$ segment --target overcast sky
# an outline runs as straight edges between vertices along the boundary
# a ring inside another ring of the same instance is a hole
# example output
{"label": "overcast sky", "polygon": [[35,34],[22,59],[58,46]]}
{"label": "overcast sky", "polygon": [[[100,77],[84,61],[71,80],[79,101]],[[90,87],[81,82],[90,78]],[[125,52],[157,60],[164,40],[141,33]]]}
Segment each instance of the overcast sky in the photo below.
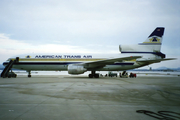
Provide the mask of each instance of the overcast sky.
{"label": "overcast sky", "polygon": [[178,60],[159,63],[160,64],[150,65],[155,68],[163,66],[170,67],[180,67],[180,4],[180,0],[0,0],[0,64],[10,57],[22,54],[41,53],[56,53],[54,54],[63,53],[117,53],[119,48],[119,44],[136,44],[144,41],[156,27],[165,27],[165,33],[163,39],[162,52],[166,54],[167,57],[172,57],[179,58]]}

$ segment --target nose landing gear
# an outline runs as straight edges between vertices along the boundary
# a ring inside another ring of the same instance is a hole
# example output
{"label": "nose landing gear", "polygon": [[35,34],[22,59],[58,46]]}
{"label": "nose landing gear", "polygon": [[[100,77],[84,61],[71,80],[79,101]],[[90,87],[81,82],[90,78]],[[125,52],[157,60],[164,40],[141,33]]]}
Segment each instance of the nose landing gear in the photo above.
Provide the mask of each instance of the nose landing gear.
{"label": "nose landing gear", "polygon": [[27,71],[28,72],[28,76],[30,79],[31,75],[31,71]]}

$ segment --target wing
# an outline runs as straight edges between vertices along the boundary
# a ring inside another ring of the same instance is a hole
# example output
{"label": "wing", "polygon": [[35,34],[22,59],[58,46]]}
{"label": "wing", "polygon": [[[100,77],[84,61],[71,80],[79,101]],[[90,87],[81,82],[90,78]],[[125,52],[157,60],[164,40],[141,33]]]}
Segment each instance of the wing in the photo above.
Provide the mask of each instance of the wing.
{"label": "wing", "polygon": [[163,59],[149,60],[140,60],[135,62],[137,62],[141,64],[141,63],[144,64],[148,64],[157,63],[163,61],[172,60],[176,60],[176,58],[165,58],[167,59]]}
{"label": "wing", "polygon": [[106,65],[114,64],[116,62],[121,62],[125,61],[132,60],[139,58],[141,58],[141,56],[133,56],[129,57],[125,57],[119,58],[108,59],[96,61],[91,62],[83,63],[83,66],[88,69],[92,69],[93,68],[94,69],[104,67]]}

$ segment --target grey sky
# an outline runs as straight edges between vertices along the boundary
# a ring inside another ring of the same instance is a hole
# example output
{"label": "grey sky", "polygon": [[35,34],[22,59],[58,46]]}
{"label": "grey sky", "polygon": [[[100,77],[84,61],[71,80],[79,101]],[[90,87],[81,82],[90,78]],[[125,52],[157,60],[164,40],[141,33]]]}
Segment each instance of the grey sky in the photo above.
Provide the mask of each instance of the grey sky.
{"label": "grey sky", "polygon": [[[0,0],[0,43],[0,55],[3,56],[0,60],[1,63],[14,54],[20,54],[42,52],[60,53],[67,52],[107,52],[118,52],[118,44],[136,44],[144,41],[153,30],[157,27],[165,27],[165,32],[163,41],[162,52],[167,54],[167,56],[174,57],[180,57],[180,23],[180,0],[65,0],[67,1],[61,0]],[[6,44],[8,40],[10,43]]]}

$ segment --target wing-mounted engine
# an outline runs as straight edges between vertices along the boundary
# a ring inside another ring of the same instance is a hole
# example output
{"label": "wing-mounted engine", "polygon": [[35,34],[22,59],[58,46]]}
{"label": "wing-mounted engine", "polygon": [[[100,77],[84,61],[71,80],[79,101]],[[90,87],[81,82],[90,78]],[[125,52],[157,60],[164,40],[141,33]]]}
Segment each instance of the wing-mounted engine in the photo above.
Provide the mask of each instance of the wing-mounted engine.
{"label": "wing-mounted engine", "polygon": [[71,64],[69,65],[68,66],[68,73],[71,74],[76,74],[74,75],[78,74],[82,74],[88,70],[84,68],[84,66],[76,64]]}

